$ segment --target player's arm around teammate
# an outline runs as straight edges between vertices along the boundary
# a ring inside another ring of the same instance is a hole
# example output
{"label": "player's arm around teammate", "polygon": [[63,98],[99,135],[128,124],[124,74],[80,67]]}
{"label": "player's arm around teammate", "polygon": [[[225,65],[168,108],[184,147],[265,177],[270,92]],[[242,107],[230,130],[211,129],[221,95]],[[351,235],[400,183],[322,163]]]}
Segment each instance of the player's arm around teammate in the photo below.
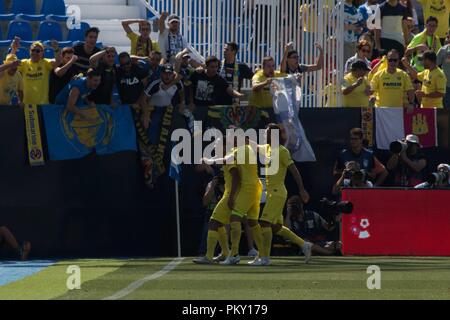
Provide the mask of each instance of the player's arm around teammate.
{"label": "player's arm around teammate", "polygon": [[[223,166],[225,185],[225,189],[222,197],[214,209],[209,222],[207,238],[207,252],[205,256],[193,260],[194,263],[203,264],[211,264],[225,260],[229,254],[229,244],[227,232],[225,226],[230,223],[230,217],[234,202],[238,192],[240,183],[240,177],[239,172],[234,164],[225,164]],[[220,255],[214,258],[214,254],[218,242],[222,250]],[[207,164],[211,164],[219,160],[217,159],[204,159]],[[225,159],[219,159],[223,161]]]}

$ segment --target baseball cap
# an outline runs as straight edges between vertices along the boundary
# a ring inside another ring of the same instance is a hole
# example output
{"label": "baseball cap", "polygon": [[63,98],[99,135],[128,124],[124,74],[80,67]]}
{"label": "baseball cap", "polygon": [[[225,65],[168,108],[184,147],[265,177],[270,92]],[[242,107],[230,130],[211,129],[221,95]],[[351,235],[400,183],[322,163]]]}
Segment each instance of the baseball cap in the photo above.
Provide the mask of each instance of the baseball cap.
{"label": "baseball cap", "polygon": [[371,65],[372,70],[373,68],[382,60],[378,58],[373,60],[372,59]]}
{"label": "baseball cap", "polygon": [[175,72],[174,71],[174,69],[172,65],[170,64],[164,64],[163,67],[162,72],[171,73]]}
{"label": "baseball cap", "polygon": [[169,16],[168,19],[168,23],[170,23],[174,21],[176,21],[180,22],[180,19],[177,15],[173,14]]}
{"label": "baseball cap", "polygon": [[351,66],[351,70],[361,70],[370,71],[370,69],[364,61],[358,60],[359,61],[355,61]]}
{"label": "baseball cap", "polygon": [[420,146],[421,148],[421,146],[418,136],[413,134],[408,134],[410,135],[407,135],[405,139],[407,142],[414,143]]}
{"label": "baseball cap", "polygon": [[190,56],[191,58],[190,53],[184,53],[182,56],[182,58],[190,58]]}

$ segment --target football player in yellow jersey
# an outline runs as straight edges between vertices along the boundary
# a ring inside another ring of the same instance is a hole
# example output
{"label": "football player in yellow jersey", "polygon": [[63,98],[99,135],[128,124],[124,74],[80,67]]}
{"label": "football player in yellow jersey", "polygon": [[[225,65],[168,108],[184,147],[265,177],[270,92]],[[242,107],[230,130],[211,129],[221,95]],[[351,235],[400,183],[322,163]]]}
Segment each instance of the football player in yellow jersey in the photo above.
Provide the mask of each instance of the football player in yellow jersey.
{"label": "football player in yellow jersey", "polygon": [[[236,165],[234,163],[228,164],[226,162],[227,157],[219,159],[204,159],[204,162],[208,165],[221,161],[223,162],[224,188],[223,196],[214,209],[209,222],[207,238],[207,252],[205,256],[193,260],[194,263],[201,264],[213,264],[213,263],[225,260],[229,253],[228,236],[224,225],[230,224],[230,217],[232,209],[240,184],[240,175]],[[221,255],[215,258],[213,258],[218,241],[222,250]]]}
{"label": "football player in yellow jersey", "polygon": [[261,228],[258,221],[260,210],[260,201],[262,193],[262,185],[258,175],[257,155],[247,141],[233,149],[234,160],[239,172],[240,180],[239,190],[236,199],[230,198],[229,208],[233,208],[230,219],[231,252],[225,261],[220,263],[228,266],[240,263],[239,247],[242,231],[242,223],[244,218],[246,218],[258,250],[263,249]]}
{"label": "football player in yellow jersey", "polygon": [[[273,233],[289,240],[301,248],[305,256],[305,262],[308,263],[311,256],[311,251],[313,244],[305,241],[299,237],[289,229],[283,225],[283,211],[287,197],[287,191],[284,183],[287,171],[291,173],[295,180],[298,188],[300,197],[304,203],[309,202],[309,193],[305,190],[301,176],[291,157],[289,150],[283,146],[286,140],[286,133],[280,125],[274,124],[267,125],[267,137],[268,145],[260,146],[265,152],[266,161],[266,166],[270,164],[275,157],[278,157],[279,166],[276,174],[266,174],[266,203],[260,219],[260,224],[262,228],[263,245],[262,246],[263,250],[260,250],[260,258],[253,263],[253,265],[266,265],[270,264],[270,252]],[[271,130],[279,130],[279,141],[271,141]]]}

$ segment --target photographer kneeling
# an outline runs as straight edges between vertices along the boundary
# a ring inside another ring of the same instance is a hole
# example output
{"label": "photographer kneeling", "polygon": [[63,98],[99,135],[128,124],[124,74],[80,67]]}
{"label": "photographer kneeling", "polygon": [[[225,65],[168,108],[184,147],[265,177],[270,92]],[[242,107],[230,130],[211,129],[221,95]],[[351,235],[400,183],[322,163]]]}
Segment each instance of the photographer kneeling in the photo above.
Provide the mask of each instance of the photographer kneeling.
{"label": "photographer kneeling", "polygon": [[437,168],[437,172],[430,173],[426,178],[426,182],[424,182],[415,186],[415,189],[433,189],[446,188],[450,188],[450,165],[448,164],[439,164]]}
{"label": "photographer kneeling", "polygon": [[390,145],[390,151],[392,154],[388,161],[386,166],[388,170],[394,174],[394,180],[395,178],[394,186],[403,187],[413,187],[424,181],[424,174],[427,164],[427,158],[420,150],[421,147],[418,136],[411,134],[406,136],[406,138],[401,140],[392,142]]}
{"label": "photographer kneeling", "polygon": [[312,248],[312,252],[321,255],[335,255],[339,254],[343,244],[339,241],[336,242],[332,241],[326,241],[326,232],[334,230],[335,226],[326,221],[316,212],[309,210],[304,210],[302,201],[299,196],[296,195],[289,198],[287,202],[287,214],[285,220],[285,225],[289,227],[293,232],[306,241],[313,243]]}
{"label": "photographer kneeling", "polygon": [[367,179],[367,174],[365,170],[361,170],[359,163],[354,161],[350,161],[345,164],[345,168],[341,176],[338,180],[333,187],[332,192],[333,195],[338,195],[340,196],[342,188],[346,187],[361,188],[374,188],[373,183]]}

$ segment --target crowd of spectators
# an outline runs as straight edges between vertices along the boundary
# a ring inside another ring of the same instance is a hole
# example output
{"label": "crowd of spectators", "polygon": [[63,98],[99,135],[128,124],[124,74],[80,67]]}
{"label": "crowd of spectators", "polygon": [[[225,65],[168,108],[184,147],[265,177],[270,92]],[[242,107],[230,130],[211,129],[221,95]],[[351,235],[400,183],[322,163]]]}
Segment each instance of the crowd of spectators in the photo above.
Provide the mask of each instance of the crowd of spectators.
{"label": "crowd of spectators", "polygon": [[[243,80],[252,80],[252,93],[249,98],[251,105],[263,108],[271,108],[270,85],[271,79],[289,74],[299,74],[323,69],[324,53],[320,44],[314,44],[320,53],[314,65],[299,64],[299,54],[294,49],[294,43],[286,44],[283,59],[278,67],[273,57],[264,57],[261,70],[253,70],[244,63],[236,63],[236,55],[239,50],[238,43],[224,44],[224,62],[209,56],[203,65],[196,56],[189,52],[187,40],[180,32],[180,20],[178,16],[163,12],[159,20],[158,41],[151,40],[151,25],[147,19],[122,20],[123,29],[130,40],[130,54],[128,59],[121,53],[123,63],[116,66],[117,54],[113,48],[97,48],[97,41],[100,29],[93,27],[85,31],[85,42],[60,50],[55,40],[51,45],[55,53],[55,59],[44,59],[44,45],[36,41],[30,48],[30,59],[18,60],[15,54],[20,46],[20,39],[16,38],[11,45],[11,49],[0,69],[0,82],[3,90],[0,99],[2,104],[40,104],[53,103],[59,92],[75,78],[85,76],[89,68],[93,68],[102,75],[100,84],[90,92],[88,99],[89,103],[103,103],[108,104],[136,102],[137,98],[131,100],[130,87],[134,97],[140,96],[146,86],[161,78],[164,63],[170,63],[178,76],[176,81],[182,80],[185,96],[185,103],[194,112],[194,106],[230,105],[243,95],[239,91],[242,87]],[[343,107],[367,107],[373,105],[387,107],[449,107],[450,66],[449,29],[450,0],[388,0],[383,2],[376,0],[345,0],[344,5],[344,44],[345,74],[340,92],[343,96]],[[205,120],[204,112],[198,107],[196,119]],[[329,94],[327,105],[332,106],[331,100],[336,100]],[[138,23],[138,34],[130,27]],[[113,98],[113,92],[117,92],[117,98]],[[125,67],[129,60],[131,67]],[[123,69],[128,69],[125,77]]]}
{"label": "crowd of spectators", "polygon": [[[17,37],[12,41],[10,51],[0,69],[0,104],[44,104],[53,103],[66,105],[68,110],[82,117],[89,118],[89,112],[81,106],[132,104],[144,129],[148,129],[165,107],[175,105],[185,117],[202,121],[207,128],[211,106],[236,105],[244,95],[241,91],[244,79],[252,82],[249,105],[270,111],[272,107],[271,87],[272,79],[292,74],[301,78],[301,74],[321,70],[324,64],[324,51],[319,44],[315,44],[318,55],[314,64],[302,64],[292,42],[287,44],[279,67],[273,57],[264,57],[259,70],[253,70],[246,64],[237,60],[239,45],[231,41],[224,45],[223,62],[214,56],[206,57],[204,64],[194,53],[189,51],[186,39],[180,32],[180,17],[163,11],[159,19],[158,42],[151,39],[151,24],[146,19],[122,20],[122,26],[130,42],[130,52],[117,53],[114,47],[99,48],[97,42],[100,30],[94,26],[85,31],[85,41],[61,50],[55,40],[50,42],[55,54],[55,59],[44,59],[44,44],[35,41],[30,48],[30,59],[18,60],[16,53],[21,44]],[[402,107],[410,111],[414,108],[449,107],[450,87],[450,33],[449,28],[450,0],[405,0],[369,1],[345,0],[344,5],[344,43],[345,73],[341,87],[344,107]],[[387,175],[387,169],[362,146],[362,132],[354,129],[350,135],[350,148],[341,154],[335,168],[336,184],[332,191],[338,194],[340,187],[349,185],[348,171],[359,171],[369,186],[382,185]],[[411,151],[390,159],[387,164],[389,171],[403,163],[408,155],[417,158],[416,152]],[[406,185],[404,178],[398,178],[399,185]],[[130,27],[138,24],[138,34]],[[346,164],[354,163],[352,170]],[[335,98],[328,95],[329,102]]]}
{"label": "crowd of spectators", "polygon": [[[450,33],[449,27],[450,13],[450,0],[392,0],[382,1],[374,0],[362,1],[346,0],[344,6],[344,22],[345,28],[344,49],[345,69],[346,75],[341,86],[344,107],[404,107],[411,110],[415,107],[450,107],[449,93]],[[358,61],[364,62],[368,68],[363,67]]]}

